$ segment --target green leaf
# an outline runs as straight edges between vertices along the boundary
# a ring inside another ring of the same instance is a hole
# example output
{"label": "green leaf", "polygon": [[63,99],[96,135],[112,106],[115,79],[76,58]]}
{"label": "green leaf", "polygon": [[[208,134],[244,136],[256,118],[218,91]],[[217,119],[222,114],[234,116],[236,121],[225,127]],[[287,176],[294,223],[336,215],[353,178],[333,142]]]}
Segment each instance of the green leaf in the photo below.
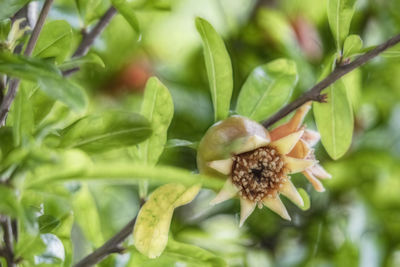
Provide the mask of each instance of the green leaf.
{"label": "green leaf", "polygon": [[104,243],[104,239],[102,234],[100,220],[101,222],[95,200],[86,183],[82,185],[80,189],[74,196],[73,202],[74,212],[74,216],[76,221],[79,225],[86,239],[92,243],[95,247],[99,247]]}
{"label": "green leaf", "polygon": [[109,3],[109,1],[96,0],[75,0],[75,3],[85,26],[89,25],[90,24],[95,20],[101,17],[105,12],[108,7]]}
{"label": "green leaf", "polygon": [[295,62],[285,59],[278,59],[254,69],[243,85],[238,98],[237,109],[236,107],[237,113],[257,121],[261,121],[278,110],[282,106],[287,103],[297,82],[297,70]]}
{"label": "green leaf", "polygon": [[183,147],[188,147],[193,149],[197,149],[198,145],[198,142],[192,142],[187,140],[179,139],[169,139],[166,144],[165,148]]}
{"label": "green leaf", "polygon": [[175,208],[188,203],[192,201],[198,193],[201,187],[198,184],[188,188],[180,184],[168,184],[158,188],[150,195],[149,199],[141,209],[139,212],[136,222],[133,235],[134,237],[135,247],[143,254],[150,258],[155,258],[161,255],[167,244],[168,238],[168,234],[173,212]]}
{"label": "green leaf", "polygon": [[347,74],[341,78],[345,85],[350,103],[351,103],[354,111],[357,112],[358,109],[360,105],[362,93],[362,73],[361,69],[358,68]]}
{"label": "green leaf", "polygon": [[303,188],[299,188],[297,189],[299,193],[303,200],[304,204],[304,206],[300,207],[303,211],[305,211],[309,209],[310,207],[310,199],[308,194]]}
{"label": "green leaf", "polygon": [[206,67],[214,110],[215,121],[223,120],[228,116],[229,112],[231,96],[232,96],[233,84],[232,67],[230,58],[222,39],[212,26],[212,25],[202,18],[196,18],[196,27],[203,41],[204,53]]}
{"label": "green leaf", "polygon": [[[400,44],[398,44],[386,50],[381,54],[383,57],[390,58],[396,58],[400,57]],[[371,49],[375,48],[375,46],[373,47],[371,47]]]}
{"label": "green leaf", "polygon": [[20,208],[19,204],[15,190],[9,187],[3,186],[5,185],[0,185],[0,214],[4,214],[9,215],[15,218],[17,218],[20,212]]}
{"label": "green leaf", "polygon": [[141,114],[148,119],[153,130],[152,135],[138,146],[138,155],[141,160],[146,163],[152,165],[156,164],[164,148],[167,138],[167,131],[173,116],[174,108],[171,96],[167,88],[156,78],[152,77],[148,81],[146,85],[143,103],[142,102]]}
{"label": "green leaf", "polygon": [[38,39],[37,43],[33,52],[33,56],[43,58],[49,58],[54,57],[58,64],[63,62],[69,53],[71,49],[72,39],[72,29],[68,22],[61,20],[55,20],[45,24]]}
{"label": "green leaf", "polygon": [[27,142],[29,138],[32,134],[34,127],[33,109],[32,104],[28,97],[26,88],[21,86],[20,90],[19,90],[13,103],[12,110],[13,128],[12,126],[14,145],[18,146]]}
{"label": "green leaf", "polygon": [[127,2],[126,0],[113,0],[111,1],[113,5],[118,11],[126,20],[130,25],[132,28],[136,33],[140,33],[140,27],[139,22],[136,16],[135,11]]}
{"label": "green leaf", "polygon": [[342,80],[339,80],[322,92],[327,94],[327,103],[322,103],[314,102],[313,107],[315,120],[319,131],[321,135],[321,142],[328,153],[334,160],[338,159],[345,154],[351,144],[354,124],[353,114],[350,102],[347,94],[345,85]]}
{"label": "green leaf", "polygon": [[193,173],[187,170],[175,167],[159,166],[147,166],[143,164],[135,163],[98,162],[95,164],[90,161],[84,153],[76,151],[69,151],[64,160],[60,159],[60,163],[52,165],[42,165],[31,173],[26,180],[25,187],[32,188],[40,187],[47,184],[56,182],[79,181],[94,181],[119,184],[121,183],[136,184],[140,181],[147,180],[151,183],[156,185],[170,183],[180,183],[186,185],[191,185],[200,183],[207,188],[218,190],[222,188],[224,181],[220,179]]}
{"label": "green leaf", "polygon": [[147,120],[139,114],[119,111],[108,111],[104,113],[96,115],[90,115],[77,121],[68,127],[61,131],[60,136],[61,140],[60,147],[75,147],[90,152],[96,152],[119,148],[134,145],[141,142],[150,136],[152,132],[151,128]]}
{"label": "green leaf", "polygon": [[6,52],[0,52],[0,72],[5,73],[8,75],[35,82],[37,82],[41,90],[54,99],[59,100],[78,112],[85,109],[87,104],[87,98],[85,93],[82,88],[62,77],[59,71],[53,65],[37,59],[31,58],[27,58]]}
{"label": "green leaf", "polygon": [[60,220],[55,217],[50,215],[44,214],[45,215],[41,215],[38,219],[40,233],[49,233],[60,224]]}
{"label": "green leaf", "polygon": [[105,67],[105,63],[103,61],[100,56],[92,52],[82,57],[77,58],[73,58],[70,60],[61,64],[59,67],[63,70],[66,70],[78,67],[80,67],[85,64],[97,65],[103,68]]}
{"label": "green leaf", "polygon": [[1,0],[0,3],[0,20],[2,20],[6,19],[10,17],[20,9],[27,3],[31,0]]}
{"label": "green leaf", "polygon": [[335,39],[338,51],[342,51],[342,46],[344,41],[348,35],[352,18],[354,13],[354,7],[356,0],[328,0],[327,11],[328,17],[328,21],[332,32]]}
{"label": "green leaf", "polygon": [[175,241],[170,238],[166,247],[164,251],[160,257],[155,259],[150,259],[143,255],[139,253],[136,249],[132,248],[132,255],[128,267],[144,266],[148,267],[169,266],[175,266],[178,264],[183,264],[188,267],[220,267],[227,266],[227,263],[221,258],[206,250],[196,246],[182,243]]}
{"label": "green leaf", "polygon": [[363,45],[363,43],[359,35],[350,35],[345,39],[343,47],[343,57],[346,58],[359,53],[361,52]]}

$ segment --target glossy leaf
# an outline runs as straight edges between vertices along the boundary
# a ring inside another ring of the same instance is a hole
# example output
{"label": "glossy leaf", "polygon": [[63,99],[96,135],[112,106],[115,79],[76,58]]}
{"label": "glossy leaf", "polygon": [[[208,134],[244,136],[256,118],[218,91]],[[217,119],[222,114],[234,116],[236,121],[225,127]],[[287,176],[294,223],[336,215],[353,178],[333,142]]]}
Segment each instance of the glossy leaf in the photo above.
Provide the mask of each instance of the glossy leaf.
{"label": "glossy leaf", "polygon": [[310,198],[307,192],[302,188],[297,188],[298,191],[303,200],[304,204],[304,205],[300,207],[301,209],[305,211],[309,209],[311,204],[310,203]]}
{"label": "glossy leaf", "polygon": [[2,20],[6,19],[10,17],[20,9],[27,3],[31,0],[1,0],[0,3],[0,20]]}
{"label": "glossy leaf", "polygon": [[60,135],[61,141],[60,146],[70,148],[75,147],[90,152],[96,152],[119,148],[134,145],[141,142],[150,136],[151,132],[152,132],[151,127],[146,119],[138,114],[134,113],[115,111],[110,111],[97,115],[90,115],[77,121],[68,127],[61,131]]}
{"label": "glossy leaf", "polygon": [[319,131],[321,135],[321,141],[328,154],[334,159],[338,159],[345,154],[351,145],[354,123],[352,108],[347,94],[345,85],[342,80],[338,80],[334,84],[321,92],[327,94],[327,103],[322,103],[314,102],[313,107],[315,120]]}
{"label": "glossy leaf", "polygon": [[15,146],[18,146],[28,141],[28,139],[31,135],[33,131],[34,126],[33,109],[32,104],[29,100],[27,90],[25,87],[21,87],[17,94],[17,95],[13,103],[12,110],[13,128],[12,126],[13,134],[14,138],[13,138]]}
{"label": "glossy leaf", "polygon": [[359,35],[350,35],[345,39],[343,47],[343,57],[346,58],[359,53],[361,52],[363,45],[363,43]]}
{"label": "glossy leaf", "polygon": [[188,188],[180,184],[168,184],[158,188],[150,195],[149,199],[141,209],[137,218],[133,234],[135,247],[143,254],[150,258],[154,258],[159,257],[167,245],[168,239],[168,234],[173,212],[175,208],[188,203],[192,201],[198,193],[201,187],[198,184]]}
{"label": "glossy leaf", "polygon": [[354,13],[354,7],[356,0],[328,0],[327,11],[329,24],[335,40],[337,48],[340,52],[342,50],[342,46],[344,41],[348,35],[352,18]]}
{"label": "glossy leaf", "polygon": [[62,63],[70,52],[72,42],[72,29],[68,22],[61,20],[55,20],[45,24],[38,39],[37,43],[33,52],[33,56],[41,58],[55,58],[56,63]]}
{"label": "glossy leaf", "polygon": [[172,98],[168,90],[156,77],[153,77],[148,80],[145,89],[144,99],[142,104],[141,113],[150,123],[153,131],[150,137],[138,146],[138,156],[142,161],[151,165],[156,164],[163,150],[167,140],[167,132],[173,116],[174,108]]}
{"label": "glossy leaf", "polygon": [[136,16],[135,11],[127,2],[126,0],[112,0],[112,3],[114,7],[118,10],[119,14],[121,14],[126,20],[130,25],[132,28],[136,33],[140,33],[140,29],[139,22]]}
{"label": "glossy leaf", "polygon": [[239,95],[236,109],[239,114],[250,118],[257,121],[265,119],[270,115],[277,111],[282,106],[287,103],[297,82],[297,69],[294,61],[283,59],[278,59],[264,65],[260,66],[253,70],[243,85]]}
{"label": "glossy leaf", "polygon": [[73,109],[77,111],[81,111],[85,109],[87,104],[87,98],[85,93],[81,87],[63,78],[58,70],[53,65],[37,59],[23,57],[5,52],[0,52],[0,72],[23,79],[39,83],[38,84],[40,89],[44,91],[49,96],[66,104]]}
{"label": "glossy leaf", "polygon": [[61,70],[66,70],[78,67],[82,67],[81,66],[86,64],[95,65],[99,66],[103,68],[105,67],[105,63],[103,61],[100,56],[94,53],[88,53],[88,54],[82,57],[77,58],[73,58],[70,60],[66,62],[65,62],[59,66]]}
{"label": "glossy leaf", "polygon": [[164,251],[160,257],[155,259],[150,259],[143,255],[139,253],[136,249],[132,249],[132,255],[128,267],[143,266],[151,267],[166,266],[175,266],[178,264],[185,264],[185,266],[196,267],[220,267],[227,266],[227,263],[221,258],[206,250],[196,246],[182,243],[169,239],[166,247]]}
{"label": "glossy leaf", "polygon": [[222,39],[212,26],[212,25],[202,18],[196,18],[196,26],[203,42],[204,55],[210,89],[214,110],[214,115],[215,121],[223,120],[229,115],[230,103],[233,87],[232,67],[230,58]]}

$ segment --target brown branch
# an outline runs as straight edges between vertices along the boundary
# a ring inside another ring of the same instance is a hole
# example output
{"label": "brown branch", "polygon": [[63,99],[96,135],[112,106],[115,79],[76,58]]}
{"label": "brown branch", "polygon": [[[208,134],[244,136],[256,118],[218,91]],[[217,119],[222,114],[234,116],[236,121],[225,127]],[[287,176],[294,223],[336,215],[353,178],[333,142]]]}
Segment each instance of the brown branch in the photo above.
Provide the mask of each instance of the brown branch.
{"label": "brown branch", "polygon": [[[27,45],[27,47],[24,53],[25,56],[29,56],[31,55],[36,44],[41,31],[52,4],[54,0],[46,0],[44,4],[40,14],[37,22],[33,30]],[[4,126],[9,110],[18,90],[19,84],[20,83],[18,79],[14,79],[10,81],[9,88],[1,103],[0,108],[0,127]]]}
{"label": "brown branch", "polygon": [[[127,223],[125,227],[120,230],[120,231],[107,241],[100,247],[74,265],[74,267],[85,267],[92,266],[98,263],[111,254],[116,253],[121,253],[125,250],[119,245],[132,233],[134,226],[136,222],[137,216],[131,220],[131,221]],[[144,202],[142,200],[139,209],[143,206]]]}
{"label": "brown branch", "polygon": [[[93,44],[95,40],[102,32],[117,12],[117,11],[112,5],[101,18],[99,21],[92,30],[88,33],[84,34],[83,38],[80,44],[77,49],[72,56],[73,57],[80,57],[86,55],[89,50],[89,49]],[[63,76],[66,77],[80,70],[79,66],[71,69],[63,71]]]}
{"label": "brown branch", "polygon": [[3,216],[4,217],[0,218],[0,223],[3,229],[4,248],[2,248],[2,252],[3,256],[5,258],[8,267],[15,267],[16,265],[15,261],[13,236],[12,229],[11,220],[9,217]]}
{"label": "brown branch", "polygon": [[292,102],[288,104],[282,108],[268,119],[262,122],[263,126],[267,128],[287,115],[298,108],[305,103],[309,101],[321,101],[321,91],[329,86],[346,74],[359,67],[363,65],[387,49],[399,43],[400,41],[400,34],[399,34],[357,58],[352,62],[348,64],[344,65],[337,66],[333,72],[328,76],[309,90],[303,94],[298,98]]}

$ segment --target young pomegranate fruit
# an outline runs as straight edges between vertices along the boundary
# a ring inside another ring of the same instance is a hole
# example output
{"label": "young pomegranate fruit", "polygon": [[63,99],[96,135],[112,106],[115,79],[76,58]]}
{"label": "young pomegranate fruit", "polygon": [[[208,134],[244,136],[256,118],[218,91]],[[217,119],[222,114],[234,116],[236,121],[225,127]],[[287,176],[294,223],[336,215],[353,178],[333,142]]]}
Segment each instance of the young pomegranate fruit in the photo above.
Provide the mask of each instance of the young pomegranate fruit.
{"label": "young pomegranate fruit", "polygon": [[290,174],[303,172],[313,185],[317,191],[324,191],[323,187],[317,178],[330,178],[330,176],[316,161],[311,147],[317,143],[320,137],[317,132],[306,129],[301,126],[304,117],[310,108],[310,102],[298,109],[298,110],[289,122],[269,132],[260,124],[245,117],[235,116],[228,118],[213,125],[207,132],[199,144],[197,159],[198,167],[201,173],[216,176],[227,179],[225,184],[211,204],[215,205],[239,194],[241,204],[240,221],[240,227],[257,206],[261,209],[264,205],[285,219],[290,220],[288,212],[280,199],[280,193],[300,207],[304,205],[303,200],[290,179]]}

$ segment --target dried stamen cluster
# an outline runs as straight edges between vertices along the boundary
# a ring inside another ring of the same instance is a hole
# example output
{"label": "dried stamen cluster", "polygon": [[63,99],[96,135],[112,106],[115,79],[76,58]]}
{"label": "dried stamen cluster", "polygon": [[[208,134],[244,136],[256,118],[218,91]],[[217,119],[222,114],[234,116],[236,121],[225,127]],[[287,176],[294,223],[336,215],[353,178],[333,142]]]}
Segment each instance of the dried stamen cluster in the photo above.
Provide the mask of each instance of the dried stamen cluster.
{"label": "dried stamen cluster", "polygon": [[285,168],[283,159],[276,149],[270,146],[264,146],[252,151],[236,155],[232,157],[233,162],[232,167],[232,181],[240,191],[239,192],[240,196],[251,201],[258,202],[266,197],[271,198],[275,197],[278,192],[280,187],[282,187],[287,178],[285,172]]}

